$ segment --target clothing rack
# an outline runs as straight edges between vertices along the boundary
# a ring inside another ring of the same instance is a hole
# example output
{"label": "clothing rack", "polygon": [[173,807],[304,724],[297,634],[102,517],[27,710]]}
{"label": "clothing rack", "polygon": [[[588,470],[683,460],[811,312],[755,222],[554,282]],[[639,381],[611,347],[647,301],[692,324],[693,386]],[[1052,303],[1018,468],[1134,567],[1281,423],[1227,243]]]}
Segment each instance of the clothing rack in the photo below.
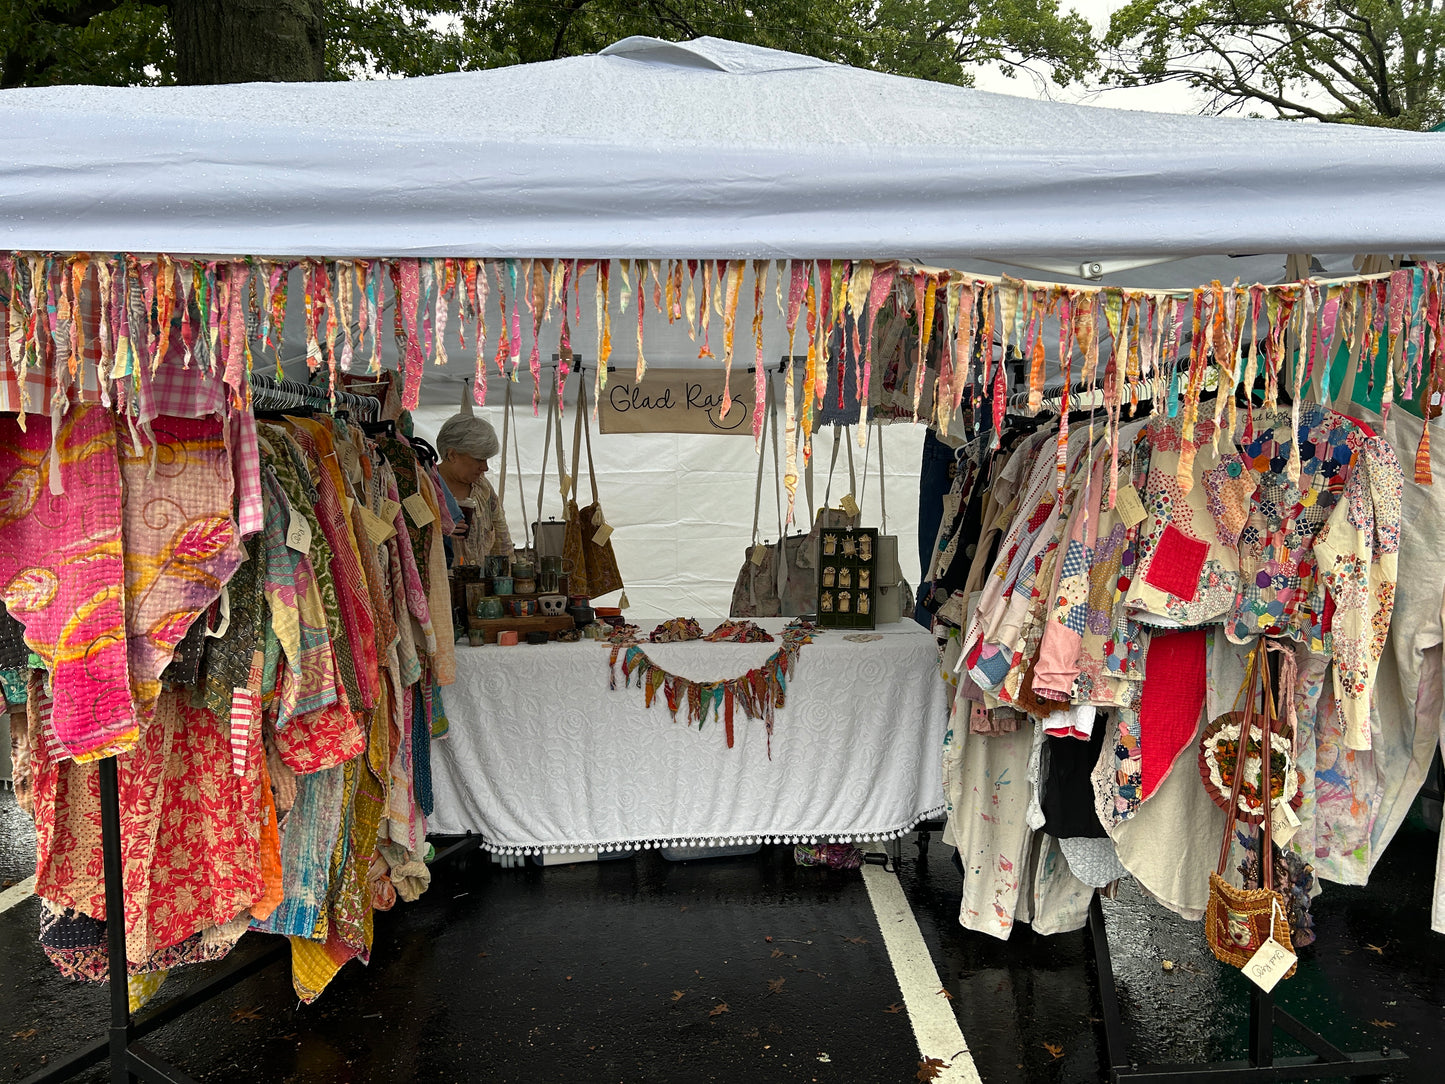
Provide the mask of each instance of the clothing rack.
{"label": "clothing rack", "polygon": [[[1323,1076],[1345,1078],[1373,1078],[1398,1071],[1410,1060],[1406,1054],[1383,1045],[1378,1052],[1345,1052],[1276,1004],[1274,995],[1250,982],[1248,1057],[1240,1060],[1175,1064],[1140,1064],[1129,1057],[1129,1042],[1122,1017],[1100,892],[1096,890],[1090,903],[1087,925],[1093,952],[1104,1030],[1107,1079],[1113,1084],[1201,1084],[1222,1079],[1243,1084],[1306,1079]],[[1312,1052],[1303,1056],[1276,1057],[1274,1039],[1276,1028]],[[1008,400],[1011,412],[1020,401],[1026,404],[1028,392],[1013,394]],[[1050,402],[1062,403],[1059,389],[1054,389]],[[1259,830],[1257,846],[1263,854],[1263,832]],[[1071,398],[1076,387],[1087,393],[1089,386],[1071,385]]]}
{"label": "clothing rack", "polygon": [[[78,1048],[37,1073],[25,1078],[19,1084],[52,1084],[71,1079],[108,1059],[110,1064],[109,1084],[200,1084],[195,1078],[159,1057],[141,1042],[144,1037],[208,1002],[275,963],[290,959],[290,940],[277,936],[251,958],[234,962],[192,984],[187,991],[134,1016],[129,1009],[128,966],[124,917],[125,905],[117,759],[112,754],[98,763],[104,891],[106,904],[107,965],[109,992],[109,1024],[105,1037]],[[252,373],[253,404],[260,396],[278,404],[277,410],[304,408],[302,398],[313,400],[315,410],[331,411],[327,389]],[[481,845],[482,836],[468,836],[435,854],[429,865],[463,856]],[[374,397],[337,392],[337,405],[380,414],[380,401]]]}
{"label": "clothing rack", "polygon": [[332,392],[325,387],[289,379],[281,379],[254,372],[249,376],[253,410],[260,412],[278,412],[308,410],[324,413],[355,413],[358,421],[375,422],[380,420],[381,402],[378,397],[339,390]]}

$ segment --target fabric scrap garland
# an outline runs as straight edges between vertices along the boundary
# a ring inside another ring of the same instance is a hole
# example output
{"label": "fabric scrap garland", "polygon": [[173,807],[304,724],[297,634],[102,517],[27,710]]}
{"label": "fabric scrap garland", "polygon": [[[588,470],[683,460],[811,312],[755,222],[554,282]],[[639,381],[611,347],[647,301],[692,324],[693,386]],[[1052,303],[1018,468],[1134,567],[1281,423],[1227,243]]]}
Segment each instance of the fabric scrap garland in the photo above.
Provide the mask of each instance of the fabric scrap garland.
{"label": "fabric scrap garland", "polygon": [[654,663],[640,646],[614,645],[610,655],[610,689],[616,691],[619,656],[624,687],[635,683],[644,691],[644,706],[651,708],[660,690],[675,722],[680,709],[685,708],[688,726],[696,722],[700,731],[710,712],[714,723],[721,716],[729,749],[735,744],[734,713],[739,704],[749,720],[763,720],[766,726],[769,760],[776,709],[784,707],[788,680],[795,670],[798,653],[803,645],[812,642],[815,627],[803,620],[794,620],[784,629],[782,646],[761,665],[736,678],[713,681],[697,681],[671,673]]}

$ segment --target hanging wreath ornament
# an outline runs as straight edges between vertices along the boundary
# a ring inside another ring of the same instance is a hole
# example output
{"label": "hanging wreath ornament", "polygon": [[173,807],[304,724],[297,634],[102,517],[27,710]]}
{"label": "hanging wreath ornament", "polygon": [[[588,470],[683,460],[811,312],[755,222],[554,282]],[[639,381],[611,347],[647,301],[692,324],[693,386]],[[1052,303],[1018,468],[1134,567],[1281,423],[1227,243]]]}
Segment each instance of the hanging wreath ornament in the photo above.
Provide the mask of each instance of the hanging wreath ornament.
{"label": "hanging wreath ornament", "polygon": [[[1289,723],[1278,712],[1271,683],[1262,671],[1267,667],[1265,640],[1261,640],[1251,656],[1235,709],[1211,721],[1204,730],[1199,747],[1199,769],[1204,786],[1214,803],[1228,814],[1230,798],[1241,748],[1245,757],[1243,779],[1238,788],[1237,819],[1251,825],[1261,824],[1266,806],[1262,800],[1264,741],[1268,734],[1270,809],[1283,802],[1298,810],[1302,800],[1303,774],[1293,760],[1293,737]],[[1253,707],[1259,685],[1263,684],[1260,708]]]}

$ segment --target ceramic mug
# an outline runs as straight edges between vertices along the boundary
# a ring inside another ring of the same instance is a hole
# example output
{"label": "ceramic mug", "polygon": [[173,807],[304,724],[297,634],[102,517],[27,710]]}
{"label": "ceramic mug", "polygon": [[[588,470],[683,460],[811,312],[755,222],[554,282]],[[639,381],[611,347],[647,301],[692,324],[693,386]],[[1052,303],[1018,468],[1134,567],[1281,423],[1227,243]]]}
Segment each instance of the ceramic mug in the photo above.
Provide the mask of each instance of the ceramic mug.
{"label": "ceramic mug", "polygon": [[513,563],[512,568],[512,574],[514,579],[519,580],[529,580],[534,578],[534,572],[533,565],[529,562],[518,561]]}
{"label": "ceramic mug", "polygon": [[483,619],[497,619],[502,617],[504,613],[502,601],[494,596],[488,596],[479,600],[477,607],[477,616]]}
{"label": "ceramic mug", "polygon": [[560,555],[547,555],[540,558],[541,571],[545,573],[550,572],[561,574],[570,574],[573,570],[573,562]]}
{"label": "ceramic mug", "polygon": [[493,578],[493,586],[494,590],[497,595],[509,595],[513,594],[514,582],[512,576],[500,575]]}
{"label": "ceramic mug", "polygon": [[550,594],[539,597],[538,604],[541,614],[549,616],[559,616],[565,613],[567,599],[561,595]]}
{"label": "ceramic mug", "polygon": [[526,599],[513,599],[511,605],[513,614],[519,617],[534,616],[536,612],[537,606],[536,600],[528,598]]}
{"label": "ceramic mug", "polygon": [[510,575],[510,560],[504,555],[493,555],[485,557],[485,575],[489,577],[504,577]]}
{"label": "ceramic mug", "polygon": [[513,593],[519,595],[532,595],[536,593],[536,580],[532,578],[514,577],[513,586]]}
{"label": "ceramic mug", "polygon": [[[555,594],[559,589],[560,573],[544,569],[539,575],[538,582],[540,591],[545,594]],[[548,558],[543,558],[544,564]]]}
{"label": "ceramic mug", "polygon": [[514,646],[518,644],[519,640],[519,633],[515,630],[505,630],[500,632],[499,631],[497,643],[502,646]]}

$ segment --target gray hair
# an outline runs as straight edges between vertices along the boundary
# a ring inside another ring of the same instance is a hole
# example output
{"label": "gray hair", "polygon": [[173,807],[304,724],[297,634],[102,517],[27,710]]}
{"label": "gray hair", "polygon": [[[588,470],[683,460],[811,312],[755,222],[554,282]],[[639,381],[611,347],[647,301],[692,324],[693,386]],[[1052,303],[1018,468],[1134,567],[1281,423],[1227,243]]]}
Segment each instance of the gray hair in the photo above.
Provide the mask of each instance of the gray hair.
{"label": "gray hair", "polygon": [[497,455],[500,450],[499,440],[492,425],[485,420],[466,413],[459,413],[446,421],[438,431],[435,443],[439,455],[444,459],[450,450],[480,460],[487,460]]}

